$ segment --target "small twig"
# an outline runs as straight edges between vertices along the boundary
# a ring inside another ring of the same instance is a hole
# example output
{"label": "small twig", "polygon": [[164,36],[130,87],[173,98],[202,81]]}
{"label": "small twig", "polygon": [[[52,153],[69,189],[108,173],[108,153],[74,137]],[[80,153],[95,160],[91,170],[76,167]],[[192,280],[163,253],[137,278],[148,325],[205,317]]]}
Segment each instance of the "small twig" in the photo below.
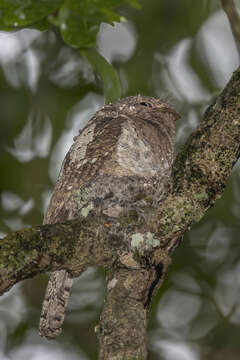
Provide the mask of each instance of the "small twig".
{"label": "small twig", "polygon": [[221,0],[222,6],[227,16],[230,23],[231,28],[235,41],[239,57],[240,59],[240,18],[237,11],[236,7],[234,3],[234,0]]}

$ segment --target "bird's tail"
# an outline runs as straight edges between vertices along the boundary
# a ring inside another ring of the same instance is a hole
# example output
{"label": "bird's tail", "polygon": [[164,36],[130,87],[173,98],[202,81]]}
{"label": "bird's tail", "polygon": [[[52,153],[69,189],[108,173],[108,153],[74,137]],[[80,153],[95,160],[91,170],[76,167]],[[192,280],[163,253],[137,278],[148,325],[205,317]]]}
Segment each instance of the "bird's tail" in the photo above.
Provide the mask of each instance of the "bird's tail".
{"label": "bird's tail", "polygon": [[53,339],[57,336],[62,333],[62,327],[65,315],[65,309],[67,305],[73,280],[72,276],[68,272],[64,270],[59,270],[51,273],[44,299],[40,318],[39,331],[40,335],[49,339]]}

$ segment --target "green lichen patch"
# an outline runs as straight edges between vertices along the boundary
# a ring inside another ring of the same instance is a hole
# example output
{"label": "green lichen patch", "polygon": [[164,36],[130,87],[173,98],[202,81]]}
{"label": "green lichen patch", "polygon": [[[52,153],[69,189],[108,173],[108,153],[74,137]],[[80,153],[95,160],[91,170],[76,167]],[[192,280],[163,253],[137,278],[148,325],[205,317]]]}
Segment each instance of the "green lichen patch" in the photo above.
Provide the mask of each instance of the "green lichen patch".
{"label": "green lichen patch", "polygon": [[207,193],[205,192],[200,192],[202,193],[197,193],[193,195],[194,199],[199,200],[208,200],[209,197]]}
{"label": "green lichen patch", "polygon": [[160,245],[160,241],[158,239],[154,238],[154,234],[150,232],[147,232],[146,235],[146,242],[148,245],[149,246],[155,248],[159,246]]}
{"label": "green lichen patch", "polygon": [[139,233],[136,233],[132,235],[131,246],[131,247],[136,248],[140,248],[144,242],[144,238],[143,234]]}
{"label": "green lichen patch", "polygon": [[82,208],[81,213],[81,214],[83,217],[87,217],[90,211],[93,210],[94,207],[93,202],[89,202],[91,203],[87,206]]}
{"label": "green lichen patch", "polygon": [[150,232],[145,232],[147,233],[136,233],[132,234],[131,239],[131,247],[136,250],[138,250],[142,249],[142,250],[146,249],[146,250],[158,247],[160,245],[160,241],[156,238],[154,238],[154,234]]}
{"label": "green lichen patch", "polygon": [[93,201],[91,201],[92,197],[92,191],[91,186],[86,186],[88,187],[81,188],[74,191],[73,196],[74,207],[76,212],[80,213],[83,217],[87,217],[90,211],[93,210],[94,206]]}

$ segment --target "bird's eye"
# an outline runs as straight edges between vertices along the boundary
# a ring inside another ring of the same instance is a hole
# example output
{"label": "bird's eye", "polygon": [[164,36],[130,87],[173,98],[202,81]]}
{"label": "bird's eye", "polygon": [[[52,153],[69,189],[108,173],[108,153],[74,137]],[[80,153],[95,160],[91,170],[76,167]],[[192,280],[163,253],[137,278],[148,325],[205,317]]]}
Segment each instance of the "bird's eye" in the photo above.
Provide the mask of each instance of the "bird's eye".
{"label": "bird's eye", "polygon": [[144,102],[140,102],[140,106],[141,105],[148,107],[152,107],[153,106],[149,103]]}

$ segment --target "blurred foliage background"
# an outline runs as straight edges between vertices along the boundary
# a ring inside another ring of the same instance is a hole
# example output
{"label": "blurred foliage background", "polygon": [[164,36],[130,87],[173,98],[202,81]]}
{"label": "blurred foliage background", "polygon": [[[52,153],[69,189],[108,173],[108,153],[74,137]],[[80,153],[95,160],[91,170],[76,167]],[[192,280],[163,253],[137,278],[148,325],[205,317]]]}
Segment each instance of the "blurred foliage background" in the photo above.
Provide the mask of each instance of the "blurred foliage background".
{"label": "blurred foliage background", "polygon": [[[40,224],[64,156],[71,145],[73,136],[104,103],[102,82],[94,73],[86,58],[65,44],[56,30],[43,31],[24,29],[17,32],[0,31],[0,238],[11,230]],[[124,96],[140,94],[165,98],[176,107],[182,117],[177,124],[176,152],[196,127],[204,111],[222,89],[239,63],[237,52],[226,15],[221,8],[219,0],[141,0],[142,9],[121,6],[119,13],[129,21],[114,25],[102,24],[97,39],[98,50],[112,64],[119,74]],[[240,359],[239,327],[240,323],[240,266],[239,255],[240,171],[237,163],[223,197],[185,237],[183,243],[175,252],[167,279],[152,304],[148,331],[149,339],[149,360],[174,360],[225,359]],[[0,356],[1,360],[97,359],[97,340],[93,330],[99,318],[104,295],[104,276],[100,269],[90,268],[75,282],[66,317],[63,334],[53,343],[38,336],[38,324],[42,302],[47,281],[47,274],[22,282],[0,298]],[[240,1],[235,3],[240,8]]]}

